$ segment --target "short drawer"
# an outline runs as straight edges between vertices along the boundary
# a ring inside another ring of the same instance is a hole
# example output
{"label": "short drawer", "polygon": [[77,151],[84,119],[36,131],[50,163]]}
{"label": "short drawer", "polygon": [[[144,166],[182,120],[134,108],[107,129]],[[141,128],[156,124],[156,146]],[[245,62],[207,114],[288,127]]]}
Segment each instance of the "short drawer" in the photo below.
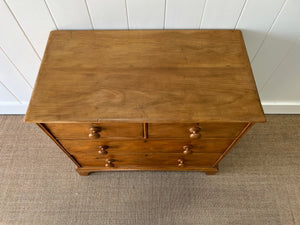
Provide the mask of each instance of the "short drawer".
{"label": "short drawer", "polygon": [[161,124],[150,123],[148,126],[148,138],[185,138],[190,139],[190,138],[194,139],[205,138],[233,138],[237,136],[247,124],[245,123],[206,123],[172,124]]}
{"label": "short drawer", "polygon": [[47,123],[46,126],[54,136],[58,139],[96,139],[116,137],[119,138],[143,138],[143,124],[131,123]]}
{"label": "short drawer", "polygon": [[97,140],[93,141],[83,140],[60,140],[60,143],[72,154],[98,153],[100,155],[122,154],[151,153],[180,153],[186,155],[197,153],[220,153],[224,152],[227,147],[232,143],[233,139],[212,139],[190,140],[151,140],[147,141],[141,140],[132,140],[128,141],[122,140]]}
{"label": "short drawer", "polygon": [[154,169],[156,170],[168,168],[172,169],[183,168],[181,169],[192,168],[207,167],[211,167],[221,155],[220,153],[199,153],[192,155],[184,155],[176,153],[165,154],[163,153],[132,154],[123,155],[115,154],[109,155],[111,156],[101,157],[97,153],[91,152],[88,154],[83,154],[79,153],[72,156],[79,162],[79,164],[84,167],[86,166],[91,167],[105,167],[109,169],[117,169],[121,168],[126,169]]}
{"label": "short drawer", "polygon": [[227,148],[233,141],[233,139],[229,139],[221,138],[219,139],[212,139],[190,140],[182,139],[174,140],[161,140],[149,139],[147,143],[146,142],[146,146],[145,150],[148,152],[152,152],[155,153],[159,152],[164,153],[180,153],[184,155],[190,155],[200,153],[223,153]]}

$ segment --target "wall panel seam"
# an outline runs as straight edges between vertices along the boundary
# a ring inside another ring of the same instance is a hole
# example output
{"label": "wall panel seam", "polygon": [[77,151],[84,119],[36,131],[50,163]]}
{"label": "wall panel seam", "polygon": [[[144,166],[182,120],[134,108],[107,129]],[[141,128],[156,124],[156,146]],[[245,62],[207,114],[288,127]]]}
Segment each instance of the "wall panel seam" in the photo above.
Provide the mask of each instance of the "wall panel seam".
{"label": "wall panel seam", "polygon": [[234,27],[235,30],[237,26],[240,21],[241,18],[243,14],[245,8],[248,2],[248,0],[245,0],[245,1],[242,7],[238,18],[236,23]]}
{"label": "wall panel seam", "polygon": [[288,50],[277,65],[274,69],[270,74],[269,76],[260,89],[259,92],[262,93],[264,88],[265,88],[265,87],[270,81],[274,75],[275,73],[279,68],[282,64],[285,59],[293,49],[293,48],[297,43],[297,41],[300,37],[298,38],[296,38],[296,39],[291,45]]}
{"label": "wall panel seam", "polygon": [[58,27],[52,14],[52,12],[51,12],[47,2],[45,1],[47,0],[44,0],[44,2],[48,11],[52,21],[54,24],[56,28],[57,31],[58,29]]}
{"label": "wall panel seam", "polygon": [[127,28],[129,31],[129,22],[128,11],[127,0],[124,0],[125,2],[126,18],[127,20]]}
{"label": "wall panel seam", "polygon": [[251,63],[252,63],[260,51],[265,42],[271,31],[275,25],[284,8],[285,8],[285,6],[288,1],[289,0],[285,0],[285,1],[282,5],[279,11],[273,21],[272,24],[266,33],[264,38],[263,40],[256,51],[251,61]]}
{"label": "wall panel seam", "polygon": [[13,12],[7,3],[6,0],[3,1],[11,14],[18,25],[23,34],[32,48],[35,53],[41,62],[41,57],[38,53],[34,47],[32,43],[26,34],[21,25],[17,19]]}
{"label": "wall panel seam", "polygon": [[128,2],[129,1],[125,0],[126,8],[127,20],[128,26],[128,30],[130,30],[130,20],[128,6]]}
{"label": "wall panel seam", "polygon": [[5,87],[7,86],[3,84],[1,80],[0,82],[0,86],[1,85],[14,97],[17,101],[17,103],[18,101],[21,105],[22,103],[14,94],[8,87]]}
{"label": "wall panel seam", "polygon": [[164,19],[163,28],[165,31],[166,25],[166,20],[167,6],[167,0],[165,0],[164,9]]}
{"label": "wall panel seam", "polygon": [[9,61],[17,71],[19,74],[29,86],[31,89],[33,88],[30,83],[26,78],[24,75],[18,68],[15,64],[6,53],[4,49],[0,47],[0,51],[2,51]]}
{"label": "wall panel seam", "polygon": [[90,13],[89,8],[87,1],[88,0],[84,0],[85,4],[88,14],[91,25],[93,30],[95,30],[93,21]]}
{"label": "wall panel seam", "polygon": [[205,11],[207,7],[207,1],[209,0],[205,0],[204,6],[203,9],[202,14],[200,18],[200,22],[199,29],[203,28],[202,27],[203,18],[205,13]]}

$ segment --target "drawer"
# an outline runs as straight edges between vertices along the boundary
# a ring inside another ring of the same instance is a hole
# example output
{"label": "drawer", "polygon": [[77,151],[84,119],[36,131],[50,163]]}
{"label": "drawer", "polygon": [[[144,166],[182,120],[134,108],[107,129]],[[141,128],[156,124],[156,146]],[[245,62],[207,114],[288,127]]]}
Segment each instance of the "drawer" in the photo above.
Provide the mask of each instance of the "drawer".
{"label": "drawer", "polygon": [[143,124],[133,123],[47,123],[46,126],[54,136],[58,139],[96,139],[116,137],[121,138],[143,138]]}
{"label": "drawer", "polygon": [[141,140],[132,140],[128,141],[122,140],[111,140],[108,139],[104,140],[95,141],[79,140],[60,140],[60,143],[72,154],[83,154],[91,152],[97,153],[101,155],[122,154],[151,153],[180,153],[188,155],[188,154],[201,153],[220,153],[224,152],[227,147],[232,143],[233,139],[212,139],[190,140],[151,140],[147,141]]}
{"label": "drawer", "polygon": [[159,152],[166,153],[180,153],[186,155],[188,155],[198,153],[223,153],[226,149],[233,141],[233,139],[212,139],[190,140],[152,140],[148,140],[146,144],[146,151],[155,153]]}
{"label": "drawer", "polygon": [[151,138],[196,138],[194,139],[201,138],[233,138],[237,136],[248,123],[201,123],[167,124],[161,124],[149,123],[148,126],[148,137]]}
{"label": "drawer", "polygon": [[86,166],[93,167],[105,167],[109,169],[120,168],[143,169],[141,168],[154,169],[162,169],[166,167],[173,169],[180,168],[184,168],[211,167],[221,155],[220,153],[198,153],[191,155],[186,155],[175,153],[156,153],[134,154],[119,154],[115,153],[105,157],[101,156],[95,152],[90,152],[87,154],[78,153],[72,156],[79,162],[79,164],[84,167]]}

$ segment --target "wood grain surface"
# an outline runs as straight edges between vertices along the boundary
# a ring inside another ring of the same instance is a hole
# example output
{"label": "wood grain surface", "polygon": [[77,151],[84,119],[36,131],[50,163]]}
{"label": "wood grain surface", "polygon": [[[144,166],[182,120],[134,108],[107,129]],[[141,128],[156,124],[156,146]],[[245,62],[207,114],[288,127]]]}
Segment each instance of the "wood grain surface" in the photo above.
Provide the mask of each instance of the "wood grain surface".
{"label": "wood grain surface", "polygon": [[156,123],[224,121],[231,122],[264,122],[265,120],[241,32],[237,30],[149,30],[137,31],[55,31],[51,32],[40,70],[25,119],[26,122],[60,122],[151,122]]}
{"label": "wood grain surface", "polygon": [[98,153],[99,149],[99,146],[107,146],[107,155],[114,154],[123,154],[150,153],[184,153],[184,146],[189,146],[193,154],[194,153],[220,153],[224,152],[227,147],[233,142],[233,139],[223,139],[212,139],[190,140],[175,140],[171,139],[159,140],[147,140],[149,141],[139,140],[107,140],[92,141],[86,140],[58,140],[72,155],[77,153],[84,154],[90,152]]}
{"label": "wood grain surface", "polygon": [[193,167],[191,168],[202,167],[211,167],[221,155],[220,153],[196,153],[192,155],[186,155],[175,153],[170,153],[166,154],[162,153],[131,154],[126,155],[114,153],[109,156],[102,156],[98,154],[93,152],[87,153],[77,153],[72,155],[80,164],[82,167],[87,166],[94,166],[105,167],[106,162],[107,158],[112,160],[115,168],[121,168],[125,169],[134,168],[162,168],[166,167],[176,169],[178,166],[178,159],[182,159],[184,162],[184,166],[181,168],[186,168]]}
{"label": "wood grain surface", "polygon": [[164,124],[152,123],[148,123],[148,132],[149,138],[190,138],[190,133],[191,135],[190,129],[196,127],[194,128],[199,128],[199,132],[200,136],[199,139],[204,138],[233,138],[237,136],[248,123],[203,123],[178,123],[170,124],[162,123]]}
{"label": "wood grain surface", "polygon": [[206,175],[213,175],[217,173],[219,169],[217,168],[219,167],[196,166],[190,166],[180,167],[164,165],[163,167],[147,167],[127,168],[113,167],[95,166],[90,166],[80,167],[76,168],[77,173],[82,176],[87,176],[92,172],[96,172],[115,171],[144,171],[142,170],[149,171],[201,171],[206,173]]}
{"label": "wood grain surface", "polygon": [[94,127],[96,128],[100,128],[99,134],[100,136],[99,138],[115,137],[122,138],[120,137],[127,138],[143,138],[143,124],[129,123],[62,123],[47,123],[45,125],[57,139],[90,139],[89,136],[90,132],[90,128]]}

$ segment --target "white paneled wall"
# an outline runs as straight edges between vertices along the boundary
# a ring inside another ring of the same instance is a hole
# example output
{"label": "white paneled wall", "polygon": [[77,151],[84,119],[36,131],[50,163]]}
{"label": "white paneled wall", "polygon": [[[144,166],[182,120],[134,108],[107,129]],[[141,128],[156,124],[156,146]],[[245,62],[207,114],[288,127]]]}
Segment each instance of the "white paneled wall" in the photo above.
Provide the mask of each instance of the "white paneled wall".
{"label": "white paneled wall", "polygon": [[234,29],[241,13],[244,6],[246,0],[208,0],[206,3],[205,8],[200,27],[202,29],[211,29],[215,28],[220,29]]}
{"label": "white paneled wall", "polygon": [[[13,65],[19,70],[21,76],[25,77],[27,82],[33,87],[38,70],[40,62],[40,58],[22,29],[12,13],[3,0],[0,0],[0,28],[1,32],[0,37],[0,46],[10,60]],[[4,72],[3,68],[0,68],[1,73]],[[5,75],[9,76],[10,74]]]}
{"label": "white paneled wall", "polygon": [[282,61],[287,56],[288,52],[295,42],[300,35],[300,0],[288,0],[275,20],[275,21],[267,36],[252,63],[253,67],[254,74],[257,81],[258,89],[261,91],[268,80]]}
{"label": "white paneled wall", "polygon": [[251,0],[246,2],[245,7],[238,21],[236,28],[242,30],[248,53],[250,61],[252,61],[255,55],[263,42],[269,31],[275,19],[278,15],[285,1],[286,0]]}
{"label": "white paneled wall", "polygon": [[300,113],[300,0],[187,0],[183,1],[179,0],[38,0],[0,0],[0,113],[10,114],[17,113],[25,113],[32,89],[45,48],[49,32],[58,29],[189,29],[242,29],[247,49],[264,108],[267,113]]}
{"label": "white paneled wall", "polygon": [[88,9],[87,2],[84,0],[45,0],[49,8],[50,14],[51,12],[58,29],[64,30],[77,29],[84,29],[88,30],[93,29],[92,23],[91,20]]}
{"label": "white paneled wall", "polygon": [[300,72],[299,74],[300,68],[300,37],[290,49],[287,54],[282,61],[277,67],[266,84],[261,94],[262,97],[265,101],[270,102],[274,101],[275,98],[277,102],[290,102],[290,103],[299,101],[300,97]]}
{"label": "white paneled wall", "polygon": [[6,0],[6,1],[21,27],[25,34],[33,45],[39,56],[39,58],[42,58],[46,45],[49,33],[49,30],[53,30],[57,29],[46,5],[44,1],[28,0],[24,1],[16,0]]}
{"label": "white paneled wall", "polygon": [[165,6],[165,0],[126,0],[128,17],[129,29],[162,29],[164,28]]}
{"label": "white paneled wall", "polygon": [[94,29],[128,29],[127,11],[126,4],[125,0],[89,0],[88,2],[88,6],[93,24],[94,25]]}
{"label": "white paneled wall", "polygon": [[14,95],[19,101],[19,102],[23,102],[27,103],[29,101],[31,92],[32,89],[22,76],[20,76],[18,71],[13,65],[3,51],[0,48],[0,69],[1,67],[0,75],[0,79],[2,84],[11,91]]}
{"label": "white paneled wall", "polygon": [[165,29],[199,29],[202,17],[205,4],[205,0],[186,0],[185,4],[182,4],[182,0],[166,0],[166,4],[165,25]]}
{"label": "white paneled wall", "polygon": [[13,102],[17,100],[18,100],[18,99],[14,97],[14,96],[2,83],[1,81],[0,86],[0,95],[1,97],[0,106],[1,104],[4,105],[8,102]]}

